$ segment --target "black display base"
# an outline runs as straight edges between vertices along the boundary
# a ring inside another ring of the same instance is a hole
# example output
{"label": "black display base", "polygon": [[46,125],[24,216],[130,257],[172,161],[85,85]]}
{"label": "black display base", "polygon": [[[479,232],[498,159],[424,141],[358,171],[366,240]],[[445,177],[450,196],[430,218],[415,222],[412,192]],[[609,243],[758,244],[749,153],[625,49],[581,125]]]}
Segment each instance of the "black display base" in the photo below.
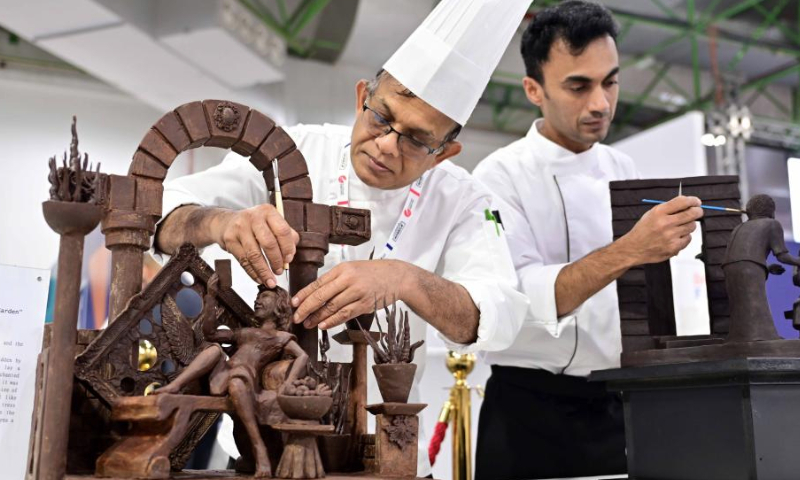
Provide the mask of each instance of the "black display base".
{"label": "black display base", "polygon": [[607,382],[608,390],[622,392],[624,404],[629,479],[703,480],[707,479],[744,480],[797,480],[800,475],[800,358],[750,358],[721,361],[625,368],[594,372],[589,379]]}

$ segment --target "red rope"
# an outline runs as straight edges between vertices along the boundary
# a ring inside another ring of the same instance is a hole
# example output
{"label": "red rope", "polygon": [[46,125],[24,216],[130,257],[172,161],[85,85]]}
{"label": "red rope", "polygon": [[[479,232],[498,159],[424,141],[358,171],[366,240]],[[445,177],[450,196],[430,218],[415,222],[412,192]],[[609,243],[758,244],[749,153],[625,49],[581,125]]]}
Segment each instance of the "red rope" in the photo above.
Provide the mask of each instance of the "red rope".
{"label": "red rope", "polygon": [[448,424],[445,422],[437,422],[434,434],[431,439],[429,444],[428,451],[429,458],[431,465],[433,465],[440,450],[441,446],[446,434]]}

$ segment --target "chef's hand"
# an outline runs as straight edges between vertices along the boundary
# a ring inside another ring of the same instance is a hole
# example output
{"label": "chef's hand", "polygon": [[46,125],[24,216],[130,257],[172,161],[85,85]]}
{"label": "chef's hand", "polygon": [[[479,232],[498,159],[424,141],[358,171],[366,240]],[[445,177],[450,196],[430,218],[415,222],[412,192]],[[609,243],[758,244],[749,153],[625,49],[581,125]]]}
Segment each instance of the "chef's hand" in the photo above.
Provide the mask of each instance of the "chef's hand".
{"label": "chef's hand", "polygon": [[389,303],[402,300],[403,284],[408,275],[406,262],[394,260],[372,260],[368,261],[356,261],[341,263],[300,291],[292,300],[292,305],[296,308],[294,323],[303,323],[306,328],[317,326],[322,329],[328,329],[341,324],[359,315],[374,312],[376,299],[380,308],[384,306],[384,302]]}
{"label": "chef's hand", "polygon": [[223,249],[233,255],[252,279],[273,289],[276,284],[275,274],[281,274],[285,263],[290,263],[295,255],[299,236],[289,225],[273,205],[264,204],[236,211],[228,211],[220,215],[219,221],[212,227],[213,238]]}
{"label": "chef's hand", "polygon": [[691,242],[691,234],[696,228],[696,223],[703,215],[700,198],[694,197],[678,196],[663,204],[659,204],[648,211],[635,225],[632,230],[617,241],[624,244],[626,250],[636,265],[662,262],[676,255]]}

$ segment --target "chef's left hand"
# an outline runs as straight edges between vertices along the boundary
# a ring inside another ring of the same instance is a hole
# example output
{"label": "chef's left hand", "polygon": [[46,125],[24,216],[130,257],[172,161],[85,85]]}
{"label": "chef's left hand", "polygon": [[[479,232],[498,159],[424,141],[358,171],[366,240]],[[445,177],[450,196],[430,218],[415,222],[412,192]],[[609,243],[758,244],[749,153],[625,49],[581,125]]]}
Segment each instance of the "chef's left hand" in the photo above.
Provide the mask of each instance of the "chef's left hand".
{"label": "chef's left hand", "polygon": [[402,300],[402,291],[409,264],[396,260],[370,260],[346,262],[338,265],[300,291],[292,300],[292,305],[297,308],[293,319],[295,323],[303,323],[306,328],[317,326],[322,329],[328,329],[341,324],[359,315],[374,312],[376,299],[380,308],[386,303]]}

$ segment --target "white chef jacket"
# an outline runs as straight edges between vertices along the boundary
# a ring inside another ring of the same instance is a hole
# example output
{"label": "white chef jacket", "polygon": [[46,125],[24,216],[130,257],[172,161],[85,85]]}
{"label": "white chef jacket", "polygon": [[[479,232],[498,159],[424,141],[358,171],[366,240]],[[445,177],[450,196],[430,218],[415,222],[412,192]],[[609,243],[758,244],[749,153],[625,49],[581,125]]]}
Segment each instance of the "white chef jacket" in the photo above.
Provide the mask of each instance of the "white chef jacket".
{"label": "white chef jacket", "polygon": [[609,181],[637,178],[638,174],[630,157],[606,145],[596,144],[588,150],[577,155],[539,134],[540,119],[535,122],[525,137],[493,153],[478,165],[473,174],[507,204],[501,212],[508,240],[523,292],[530,298],[530,304],[525,321],[513,345],[505,351],[486,353],[485,360],[491,364],[540,369],[559,374],[586,376],[593,370],[618,367],[621,350],[620,321],[615,281],[605,287],[574,311],[560,318],[556,315],[555,282],[562,267],[613,241],[609,187]]}
{"label": "white chef jacket", "polygon": [[[480,321],[477,341],[469,345],[456,344],[443,337],[449,348],[463,353],[481,350],[501,350],[511,345],[522,323],[528,301],[517,289],[518,283],[502,230],[486,218],[485,211],[494,209],[489,192],[463,169],[446,160],[429,172],[422,194],[415,206],[412,218],[389,257],[406,261],[465,287],[480,311]],[[187,204],[242,209],[268,202],[268,192],[262,175],[242,156],[231,152],[221,164],[202,172],[166,183],[163,200],[164,218],[176,207]],[[299,125],[285,129],[305,157],[313,187],[313,202],[335,206],[339,189],[337,167],[343,153],[349,155],[350,127],[326,125]],[[346,260],[367,260],[374,246],[375,258],[379,256],[404,206],[408,189],[382,190],[367,186],[355,174],[351,174],[349,188],[350,207],[371,210],[372,240],[358,246],[330,245],[320,276],[342,261],[343,252]],[[247,301],[256,298],[257,287],[234,260],[234,289]],[[415,361],[418,367],[410,401],[419,401],[418,383],[424,371],[426,352],[425,345],[416,352]],[[410,311],[411,342],[425,338],[427,323]],[[352,349],[332,342],[328,357],[333,361],[351,362]],[[419,476],[430,474],[426,435],[420,433]],[[370,404],[381,402],[374,376],[369,375],[368,395]],[[208,248],[202,255],[207,261],[228,256],[220,248]],[[278,281],[285,288],[289,288],[284,275]],[[330,331],[331,336],[345,327],[341,326]],[[398,307],[408,310],[401,302]]]}

